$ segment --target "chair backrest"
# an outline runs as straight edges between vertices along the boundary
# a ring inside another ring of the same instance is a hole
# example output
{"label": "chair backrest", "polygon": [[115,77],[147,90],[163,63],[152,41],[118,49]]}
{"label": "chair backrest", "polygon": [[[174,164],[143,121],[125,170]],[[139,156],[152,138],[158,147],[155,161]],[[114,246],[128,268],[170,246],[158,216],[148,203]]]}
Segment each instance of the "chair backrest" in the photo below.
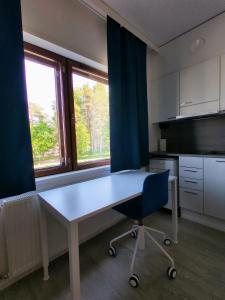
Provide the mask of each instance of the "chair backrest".
{"label": "chair backrest", "polygon": [[157,211],[165,205],[167,204],[168,200],[168,184],[169,170],[158,173],[152,174],[147,177],[146,178],[143,185],[142,202],[142,214],[143,218],[151,214],[152,213]]}

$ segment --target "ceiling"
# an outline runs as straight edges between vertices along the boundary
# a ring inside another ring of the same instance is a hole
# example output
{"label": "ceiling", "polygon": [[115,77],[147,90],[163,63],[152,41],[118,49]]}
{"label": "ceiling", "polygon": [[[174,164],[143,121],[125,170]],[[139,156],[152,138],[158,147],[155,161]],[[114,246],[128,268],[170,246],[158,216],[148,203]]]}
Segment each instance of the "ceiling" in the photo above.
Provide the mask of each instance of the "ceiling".
{"label": "ceiling", "polygon": [[193,28],[215,16],[225,11],[225,0],[104,0],[104,2],[112,8],[154,43],[159,46],[177,37],[187,31]]}

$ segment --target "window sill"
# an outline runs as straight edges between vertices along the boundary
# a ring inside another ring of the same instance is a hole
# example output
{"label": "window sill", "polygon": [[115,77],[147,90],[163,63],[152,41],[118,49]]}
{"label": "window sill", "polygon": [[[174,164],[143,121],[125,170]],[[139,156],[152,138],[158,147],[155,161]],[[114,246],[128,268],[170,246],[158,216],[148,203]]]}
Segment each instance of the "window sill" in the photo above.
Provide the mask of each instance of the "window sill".
{"label": "window sill", "polygon": [[107,165],[106,166],[102,166],[88,169],[81,170],[64,173],[42,177],[40,177],[35,179],[37,192],[45,191],[46,190],[56,188],[62,186],[71,184],[100,177],[105,176],[110,174],[110,167],[111,166]]}
{"label": "window sill", "polygon": [[0,209],[4,202],[18,201],[24,198],[31,197],[35,195],[40,192],[47,190],[52,189],[59,187],[76,183],[93,179],[109,175],[110,173],[110,167],[108,164],[107,166],[103,166],[99,167],[76,171],[69,172],[65,173],[60,173],[60,174],[41,177],[35,179],[36,185],[36,192],[29,192],[24,194],[0,199]]}

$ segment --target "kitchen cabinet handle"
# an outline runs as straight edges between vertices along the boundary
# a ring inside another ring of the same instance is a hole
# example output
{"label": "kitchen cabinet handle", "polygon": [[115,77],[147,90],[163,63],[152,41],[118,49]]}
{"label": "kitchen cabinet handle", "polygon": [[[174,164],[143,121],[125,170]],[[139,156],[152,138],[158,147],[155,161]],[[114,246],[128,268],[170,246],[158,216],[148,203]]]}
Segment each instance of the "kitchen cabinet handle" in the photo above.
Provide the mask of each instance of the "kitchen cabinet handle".
{"label": "kitchen cabinet handle", "polygon": [[182,106],[189,104],[192,104],[192,101],[186,101],[180,104]]}
{"label": "kitchen cabinet handle", "polygon": [[197,182],[188,180],[184,180],[185,182],[197,184]]}
{"label": "kitchen cabinet handle", "polygon": [[223,161],[216,160],[216,162],[221,163],[225,163],[225,160]]}
{"label": "kitchen cabinet handle", "polygon": [[186,193],[194,195],[198,195],[199,194],[194,192],[188,191],[183,191]]}
{"label": "kitchen cabinet handle", "polygon": [[196,173],[198,171],[194,170],[190,170],[184,169],[184,171],[189,172]]}

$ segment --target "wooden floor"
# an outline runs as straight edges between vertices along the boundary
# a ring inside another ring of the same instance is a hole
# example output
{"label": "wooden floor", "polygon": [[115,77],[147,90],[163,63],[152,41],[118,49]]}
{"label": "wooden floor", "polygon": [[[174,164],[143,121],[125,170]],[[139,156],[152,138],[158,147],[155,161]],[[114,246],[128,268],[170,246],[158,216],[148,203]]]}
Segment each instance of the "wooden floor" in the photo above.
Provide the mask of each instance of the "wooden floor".
{"label": "wooden floor", "polygon": [[[81,266],[81,281],[82,299],[89,300],[134,300],[138,299],[153,300],[183,300],[187,299],[206,300],[214,300],[225,299],[225,234],[221,232],[181,219],[179,222],[179,244],[167,248],[176,261],[176,267],[178,271],[178,277],[174,280],[169,280],[166,275],[166,271],[169,264],[166,258],[160,254],[158,250],[150,242],[147,244],[148,248],[143,251],[139,252],[136,267],[136,273],[139,274],[141,282],[139,288],[135,289],[131,288],[128,283],[128,273],[129,265],[135,240],[131,238],[126,238],[117,244],[118,256],[115,258],[108,257],[106,252],[109,239],[127,230],[132,223],[126,220],[107,231],[84,244],[80,246]],[[65,255],[51,264],[50,269],[50,279],[47,283],[42,281],[42,269],[23,279],[4,291],[0,292],[0,300],[70,300],[69,281],[68,256]],[[161,213],[146,219],[146,225],[169,231],[171,218],[169,214]]]}

